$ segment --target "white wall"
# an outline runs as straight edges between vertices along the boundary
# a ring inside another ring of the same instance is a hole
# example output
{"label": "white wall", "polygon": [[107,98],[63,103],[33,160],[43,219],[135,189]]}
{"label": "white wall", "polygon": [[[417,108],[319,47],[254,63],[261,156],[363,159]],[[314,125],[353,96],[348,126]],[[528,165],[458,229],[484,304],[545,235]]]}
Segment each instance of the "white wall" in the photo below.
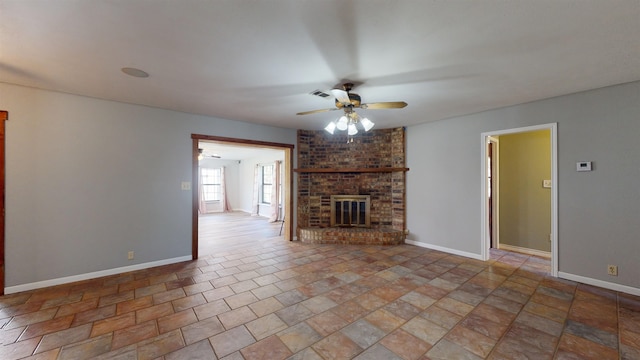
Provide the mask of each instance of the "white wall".
{"label": "white wall", "polygon": [[[227,198],[232,210],[236,210],[236,208],[240,203],[240,196],[241,190],[239,186],[239,171],[240,165],[237,160],[229,160],[213,158],[204,158],[198,162],[201,168],[218,168],[225,167],[225,173],[226,181],[225,185]],[[219,210],[220,212],[222,210],[222,206],[220,203]]]}
{"label": "white wall", "polygon": [[[410,170],[407,174],[407,223],[410,231],[409,240],[474,256],[481,256],[481,244],[481,133],[506,129],[558,122],[558,221],[559,271],[561,276],[613,287],[620,285],[623,290],[640,292],[640,240],[640,185],[640,82],[634,82],[441,121],[408,127],[407,132],[407,163]],[[576,161],[594,161],[594,172],[576,172]],[[608,276],[606,270],[607,264],[619,265],[619,277]]]}
{"label": "white wall", "polygon": [[[6,286],[10,287],[163,260],[189,256],[191,252],[191,192],[181,190],[181,181],[191,181],[192,133],[291,144],[296,144],[296,131],[102,100],[23,87],[0,83],[0,108],[9,111],[9,120],[6,124],[6,231],[5,236]],[[135,250],[135,260],[127,261],[128,250]]]}
{"label": "white wall", "polygon": [[[253,200],[254,176],[254,172],[256,164],[271,164],[277,160],[284,161],[284,150],[277,156],[259,154],[255,157],[243,160],[240,165],[240,186],[244,189],[249,189],[241,193],[241,206],[243,211],[251,213]],[[259,205],[260,213],[261,216],[270,217],[270,206],[266,205]],[[292,196],[295,197],[295,191]]]}

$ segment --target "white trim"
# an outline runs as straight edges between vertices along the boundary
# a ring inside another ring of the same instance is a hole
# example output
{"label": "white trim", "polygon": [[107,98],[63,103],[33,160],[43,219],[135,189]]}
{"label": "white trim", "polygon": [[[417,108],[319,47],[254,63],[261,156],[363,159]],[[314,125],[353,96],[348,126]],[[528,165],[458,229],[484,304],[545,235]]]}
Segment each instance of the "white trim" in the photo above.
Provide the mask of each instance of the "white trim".
{"label": "white trim", "polygon": [[9,294],[37,289],[75,282],[113,275],[165,265],[188,261],[192,261],[192,255],[173,258],[128,266],[99,271],[60,278],[13,286],[4,288],[5,294]]}
{"label": "white trim", "polygon": [[563,272],[558,272],[558,277],[565,279],[574,281],[603,288],[616,291],[634,295],[636,296],[640,296],[640,288],[636,288],[628,286],[596,279],[586,277]]}
{"label": "white trim", "polygon": [[487,203],[487,176],[486,172],[487,142],[488,137],[509,134],[541,130],[549,130],[551,139],[551,178],[552,182],[551,195],[551,266],[551,276],[558,277],[558,194],[557,153],[557,123],[544,124],[518,128],[485,132],[481,134],[481,196],[481,260],[487,261],[490,257],[489,250],[488,234]]}
{"label": "white trim", "polygon": [[542,257],[548,259],[552,258],[551,257],[551,252],[544,251],[535,249],[519,247],[520,246],[515,246],[507,244],[500,244],[498,248],[503,250],[521,253],[534,256]]}
{"label": "white trim", "polygon": [[480,254],[471,253],[450,248],[425,243],[412,240],[405,240],[405,243],[411,245],[430,249],[461,256],[479,260],[483,260]]}
{"label": "white trim", "polygon": [[493,213],[492,215],[493,229],[493,233],[489,235],[493,238],[494,247],[499,248],[500,246],[499,232],[498,230],[500,225],[499,222],[499,197],[500,189],[499,164],[499,141],[498,137],[489,136],[487,139],[487,147],[489,142],[494,143],[494,150],[492,156],[493,161],[492,166],[493,175],[492,176],[492,181],[494,182],[494,186],[492,190]]}

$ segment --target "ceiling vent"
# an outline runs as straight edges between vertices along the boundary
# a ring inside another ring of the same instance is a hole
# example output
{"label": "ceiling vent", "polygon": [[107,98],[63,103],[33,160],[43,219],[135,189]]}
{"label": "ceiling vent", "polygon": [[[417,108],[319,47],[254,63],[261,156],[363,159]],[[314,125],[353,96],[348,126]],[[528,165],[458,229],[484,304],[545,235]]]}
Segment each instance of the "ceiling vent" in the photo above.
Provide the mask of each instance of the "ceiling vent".
{"label": "ceiling vent", "polygon": [[324,92],[320,90],[315,90],[311,92],[310,93],[310,94],[316,96],[324,98],[330,97],[331,95]]}

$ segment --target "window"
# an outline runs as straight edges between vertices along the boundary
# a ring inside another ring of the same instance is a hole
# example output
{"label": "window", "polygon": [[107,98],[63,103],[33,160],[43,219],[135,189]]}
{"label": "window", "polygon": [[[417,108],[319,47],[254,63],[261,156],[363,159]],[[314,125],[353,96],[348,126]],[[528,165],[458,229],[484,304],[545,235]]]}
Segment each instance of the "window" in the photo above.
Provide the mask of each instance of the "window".
{"label": "window", "polygon": [[202,186],[205,201],[221,201],[221,168],[201,168]]}
{"label": "window", "polygon": [[261,167],[261,202],[265,204],[270,204],[271,200],[273,185],[273,175],[274,165],[265,165]]}

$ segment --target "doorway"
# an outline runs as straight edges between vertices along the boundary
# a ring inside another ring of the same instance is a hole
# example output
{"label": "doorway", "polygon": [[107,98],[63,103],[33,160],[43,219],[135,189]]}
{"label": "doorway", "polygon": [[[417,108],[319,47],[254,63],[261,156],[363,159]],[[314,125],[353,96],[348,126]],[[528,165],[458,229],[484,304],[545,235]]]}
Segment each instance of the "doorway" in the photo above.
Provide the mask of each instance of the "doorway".
{"label": "doorway", "polygon": [[[500,187],[501,181],[498,170],[500,165],[499,150],[499,140],[500,136],[524,134],[544,130],[549,131],[549,148],[551,161],[550,178],[551,182],[550,187],[544,186],[551,193],[550,216],[550,233],[548,238],[550,242],[551,264],[551,276],[557,276],[558,265],[557,208],[557,123],[510,129],[481,134],[482,143],[481,158],[482,167],[481,171],[482,175],[482,231],[481,242],[482,258],[487,261],[490,256],[489,251],[490,247],[498,247],[500,243],[500,230],[505,227],[500,225]],[[541,188],[548,183],[541,181],[535,185]],[[529,166],[525,162],[523,166]],[[509,224],[503,221],[503,225]]]}
{"label": "doorway", "polygon": [[192,257],[194,260],[198,258],[199,236],[198,232],[199,220],[199,193],[197,184],[199,183],[199,164],[198,155],[200,155],[199,144],[202,141],[224,145],[238,146],[252,148],[270,149],[283,151],[284,155],[284,160],[282,164],[283,172],[282,188],[283,220],[280,226],[282,235],[284,240],[288,241],[292,240],[293,228],[292,221],[287,220],[293,218],[293,207],[292,200],[293,182],[292,178],[293,166],[293,151],[294,145],[288,144],[266,142],[204,135],[192,134],[192,177],[194,186],[192,188]]}

